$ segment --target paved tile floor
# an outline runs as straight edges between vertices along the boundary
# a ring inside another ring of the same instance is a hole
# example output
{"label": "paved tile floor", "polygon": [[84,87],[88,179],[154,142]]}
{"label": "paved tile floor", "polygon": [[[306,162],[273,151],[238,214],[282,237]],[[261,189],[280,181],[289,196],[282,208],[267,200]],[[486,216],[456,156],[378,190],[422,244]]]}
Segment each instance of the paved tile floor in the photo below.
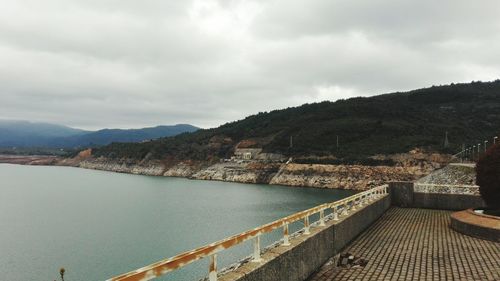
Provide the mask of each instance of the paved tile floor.
{"label": "paved tile floor", "polygon": [[391,208],[376,222],[347,247],[344,251],[368,260],[366,267],[348,268],[338,267],[331,261],[323,266],[317,273],[310,277],[309,281],[342,280],[483,280],[500,281],[500,243],[492,242],[474,238],[456,232],[449,227],[450,220],[449,216],[451,212],[440,210]]}

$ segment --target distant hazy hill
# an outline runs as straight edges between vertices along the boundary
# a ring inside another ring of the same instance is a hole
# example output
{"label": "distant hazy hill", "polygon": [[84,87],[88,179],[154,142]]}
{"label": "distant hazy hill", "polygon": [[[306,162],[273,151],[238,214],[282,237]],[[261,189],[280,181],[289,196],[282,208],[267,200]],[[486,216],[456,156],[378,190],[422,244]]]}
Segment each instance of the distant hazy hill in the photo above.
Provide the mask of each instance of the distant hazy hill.
{"label": "distant hazy hill", "polygon": [[178,125],[166,126],[160,126],[138,129],[105,129],[85,134],[58,139],[57,146],[68,145],[73,147],[80,146],[88,146],[105,145],[114,142],[136,142],[147,141],[164,137],[174,136],[186,132],[193,132],[200,129],[194,126],[186,124],[176,124]]}
{"label": "distant hazy hill", "polygon": [[[311,155],[333,155],[343,157],[406,152],[416,147],[425,148],[438,151],[458,152],[463,144],[476,144],[499,133],[500,129],[500,80],[493,82],[478,82],[433,87],[401,93],[394,93],[376,96],[310,104],[253,115],[239,121],[228,123],[217,128],[161,139],[152,142],[139,144],[112,144],[99,149],[94,152],[101,156],[140,159],[149,153],[155,158],[162,159],[174,157],[178,159],[214,159],[231,156],[238,141],[247,140],[255,147],[262,147],[264,151],[281,153],[292,156]],[[443,146],[446,131],[448,132],[449,146],[446,150]],[[290,137],[293,137],[293,147],[290,149]],[[335,143],[338,135],[339,146]]]}
{"label": "distant hazy hill", "polygon": [[72,128],[65,126],[46,123],[40,123],[16,120],[0,120],[0,147],[19,146],[27,147],[30,146],[39,146],[47,143],[54,139],[81,135],[87,133],[87,131]]}
{"label": "distant hazy hill", "polygon": [[171,136],[186,132],[192,132],[199,129],[191,125],[181,124],[170,126],[160,126],[148,128],[136,129],[105,129],[97,131],[86,131],[53,124],[22,121],[0,120],[0,147],[58,147],[62,148],[83,147],[105,145],[114,142],[137,142]]}

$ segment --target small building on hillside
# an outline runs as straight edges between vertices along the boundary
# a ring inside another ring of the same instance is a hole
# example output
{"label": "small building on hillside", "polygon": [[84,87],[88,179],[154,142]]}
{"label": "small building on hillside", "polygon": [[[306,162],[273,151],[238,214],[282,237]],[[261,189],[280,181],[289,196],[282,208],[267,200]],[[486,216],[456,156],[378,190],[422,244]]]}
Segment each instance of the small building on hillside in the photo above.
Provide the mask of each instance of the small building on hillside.
{"label": "small building on hillside", "polygon": [[252,160],[257,158],[257,156],[261,153],[262,149],[263,148],[238,148],[236,149],[235,150],[234,155],[236,159],[247,160]]}

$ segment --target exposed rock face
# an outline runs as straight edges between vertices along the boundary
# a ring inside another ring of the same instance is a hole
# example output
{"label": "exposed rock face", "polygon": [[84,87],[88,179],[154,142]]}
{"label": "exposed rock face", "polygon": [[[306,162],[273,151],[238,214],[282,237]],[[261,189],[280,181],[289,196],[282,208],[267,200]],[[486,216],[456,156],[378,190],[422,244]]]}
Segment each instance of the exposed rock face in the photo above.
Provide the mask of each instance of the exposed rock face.
{"label": "exposed rock face", "polygon": [[[374,156],[380,158],[391,158],[398,164],[394,166],[331,165],[283,163],[279,161],[263,160],[234,160],[214,163],[189,161],[179,161],[174,159],[154,160],[148,154],[143,160],[93,158],[90,151],[84,151],[74,158],[61,160],[58,164],[75,166],[84,168],[145,175],[185,177],[195,179],[229,181],[247,183],[257,183],[324,188],[337,188],[359,190],[363,190],[392,181],[413,181],[446,164],[450,160],[438,155],[432,155],[419,152],[386,156]],[[219,143],[225,141],[229,143],[229,139],[221,139]]]}
{"label": "exposed rock face", "polygon": [[192,175],[192,178],[206,180],[212,180],[231,181],[247,183],[257,183],[258,175],[254,171],[250,171],[245,169],[245,165],[241,165],[236,163],[232,164],[216,164],[211,166]]}
{"label": "exposed rock face", "polygon": [[82,158],[89,158],[92,154],[92,149],[91,148],[84,150],[78,153],[77,157]]}
{"label": "exposed rock face", "polygon": [[390,181],[412,181],[430,172],[419,167],[397,167],[379,166],[341,165],[298,164],[286,164],[277,175],[272,178],[269,184],[275,184],[295,186],[305,186],[321,188],[337,188],[359,190],[363,190],[386,183]]}
{"label": "exposed rock face", "polygon": [[90,158],[82,161],[78,164],[78,168],[79,167],[90,169],[103,170],[124,173],[147,175],[159,176],[163,175],[166,169],[164,165],[158,161],[149,161],[138,164],[130,161],[122,160],[109,161],[108,159],[102,158]]}
{"label": "exposed rock face", "polygon": [[92,149],[90,148],[79,152],[77,156],[73,158],[66,158],[62,159],[57,163],[58,165],[67,166],[73,166],[77,167],[81,165],[79,164],[86,159],[87,159],[91,158],[92,154]]}
{"label": "exposed rock face", "polygon": [[189,161],[185,161],[174,165],[166,170],[163,175],[163,176],[184,177],[190,177],[201,169],[202,165],[200,163],[196,163]]}
{"label": "exposed rock face", "polygon": [[280,164],[276,163],[243,162],[227,162],[225,163],[221,163],[215,164],[192,175],[192,178],[198,179],[211,180],[230,181],[248,183],[269,183],[273,175],[278,171]]}
{"label": "exposed rock face", "polygon": [[435,153],[427,153],[420,149],[414,149],[408,153],[404,153],[388,155],[378,155],[371,157],[374,159],[384,160],[385,159],[389,159],[397,163],[397,166],[404,167],[418,167],[423,170],[431,171],[435,169],[440,168],[446,165],[452,161],[452,156]]}

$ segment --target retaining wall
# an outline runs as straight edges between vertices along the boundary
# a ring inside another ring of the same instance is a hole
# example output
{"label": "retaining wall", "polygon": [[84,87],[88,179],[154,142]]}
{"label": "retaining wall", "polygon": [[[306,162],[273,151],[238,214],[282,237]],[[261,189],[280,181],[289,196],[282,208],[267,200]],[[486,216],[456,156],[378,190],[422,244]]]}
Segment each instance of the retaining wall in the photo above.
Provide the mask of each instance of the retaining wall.
{"label": "retaining wall", "polygon": [[496,242],[500,242],[500,220],[498,217],[475,213],[472,209],[468,209],[460,212],[455,212],[451,214],[451,222],[450,224],[451,228],[461,233],[471,236]]}
{"label": "retaining wall", "polygon": [[388,184],[392,198],[392,205],[400,207],[425,208],[433,209],[452,210],[462,210],[472,208],[485,207],[486,205],[480,196],[475,195],[436,193],[426,193],[414,192],[414,187],[412,182],[392,182]]}
{"label": "retaining wall", "polygon": [[389,194],[362,208],[337,221],[329,220],[324,227],[312,227],[310,235],[301,235],[290,241],[291,246],[279,246],[269,250],[261,256],[263,261],[259,263],[251,262],[245,264],[233,271],[222,275],[218,280],[227,281],[275,281],[279,280],[288,281],[301,281],[305,280],[325,263],[329,259],[338,253],[382,215],[392,205],[411,208],[425,208],[455,210],[462,210],[473,207],[484,207],[484,201],[478,196],[474,195],[431,193],[420,193],[414,191],[414,184],[410,182],[390,182],[389,187]]}
{"label": "retaining wall", "polygon": [[328,220],[325,227],[311,227],[311,235],[301,235],[290,241],[291,246],[279,246],[268,251],[262,255],[263,262],[258,263],[250,262],[233,271],[222,276],[218,280],[229,281],[275,281],[279,280],[288,281],[302,281],[307,279],[310,275],[316,271],[330,258],[341,251],[346,245],[354,239],[374,222],[391,206],[390,193],[374,202],[355,211],[351,211],[349,215],[337,221]]}

